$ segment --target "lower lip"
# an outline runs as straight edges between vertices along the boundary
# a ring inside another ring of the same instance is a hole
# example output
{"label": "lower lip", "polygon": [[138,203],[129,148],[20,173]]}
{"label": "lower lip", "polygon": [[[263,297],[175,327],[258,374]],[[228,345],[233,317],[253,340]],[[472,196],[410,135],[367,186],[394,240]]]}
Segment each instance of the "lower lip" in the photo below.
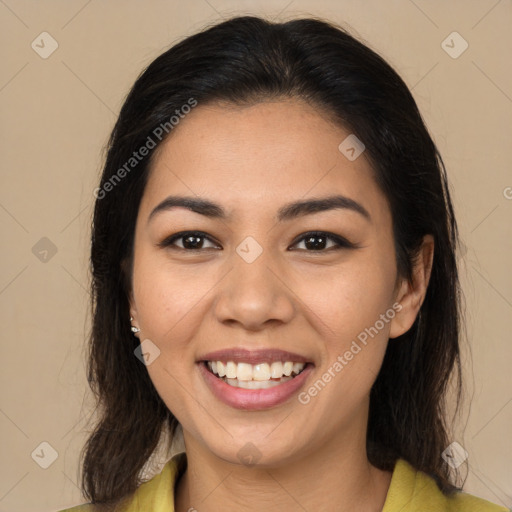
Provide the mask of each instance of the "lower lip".
{"label": "lower lip", "polygon": [[305,382],[312,370],[313,366],[309,363],[299,375],[279,385],[264,389],[252,390],[234,387],[228,384],[208,370],[203,362],[199,362],[199,370],[213,394],[221,401],[230,406],[238,409],[251,410],[258,410],[267,409],[282,404],[297,392]]}

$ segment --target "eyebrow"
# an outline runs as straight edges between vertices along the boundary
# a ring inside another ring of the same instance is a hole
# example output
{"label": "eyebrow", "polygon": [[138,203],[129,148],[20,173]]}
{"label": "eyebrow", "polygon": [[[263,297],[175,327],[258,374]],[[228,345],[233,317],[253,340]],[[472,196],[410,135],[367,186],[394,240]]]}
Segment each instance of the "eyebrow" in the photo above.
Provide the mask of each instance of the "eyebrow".
{"label": "eyebrow", "polygon": [[[361,204],[354,200],[342,195],[336,195],[318,199],[311,199],[298,201],[285,205],[278,210],[277,219],[280,222],[287,221],[307,215],[319,212],[337,209],[344,209],[353,211],[364,217],[367,221],[372,222],[371,214]],[[148,223],[159,213],[170,210],[176,207],[182,207],[194,212],[213,219],[218,219],[229,220],[231,217],[222,206],[206,199],[183,196],[169,196],[155,207],[151,212],[148,218]]]}

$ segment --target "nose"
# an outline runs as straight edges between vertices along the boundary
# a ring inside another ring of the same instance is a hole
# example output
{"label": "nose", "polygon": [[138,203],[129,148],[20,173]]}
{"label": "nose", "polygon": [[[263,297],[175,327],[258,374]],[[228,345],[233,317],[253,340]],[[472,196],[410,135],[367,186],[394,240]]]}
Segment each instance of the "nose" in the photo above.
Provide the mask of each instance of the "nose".
{"label": "nose", "polygon": [[267,328],[272,324],[284,324],[290,322],[296,313],[293,296],[293,292],[286,282],[285,271],[275,262],[271,261],[270,252],[263,250],[262,254],[255,260],[251,262],[246,261],[235,252],[232,259],[233,263],[233,268],[219,284],[217,297],[214,304],[214,312],[217,319],[224,324],[239,325],[249,331],[259,331]]}

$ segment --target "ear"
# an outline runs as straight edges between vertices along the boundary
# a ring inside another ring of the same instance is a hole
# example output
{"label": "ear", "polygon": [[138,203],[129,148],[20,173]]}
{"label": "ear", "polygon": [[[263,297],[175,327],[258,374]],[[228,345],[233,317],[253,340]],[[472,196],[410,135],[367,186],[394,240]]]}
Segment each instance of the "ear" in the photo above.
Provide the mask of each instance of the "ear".
{"label": "ear", "polygon": [[403,279],[398,288],[396,300],[402,307],[396,314],[391,323],[389,337],[395,338],[407,332],[413,324],[424,300],[431,274],[434,251],[434,240],[431,234],[424,236],[423,242],[413,267],[411,282]]}
{"label": "ear", "polygon": [[137,310],[133,296],[133,294],[131,290],[128,295],[128,298],[130,310],[130,315],[135,321],[137,318]]}
{"label": "ear", "polygon": [[[127,294],[129,304],[130,314],[130,322],[132,327],[139,327],[138,322],[137,311],[133,294],[133,290],[131,286],[131,279],[126,278],[130,274],[129,262],[128,258],[124,258],[120,264],[121,272],[125,285],[125,289],[129,288],[129,292]],[[134,333],[137,338],[139,333]]]}
{"label": "ear", "polygon": [[[136,327],[139,328],[138,318],[137,315],[137,311],[134,300],[132,291],[130,291],[128,295],[128,297],[130,308],[130,322],[132,327]],[[135,335],[138,339],[139,337],[139,332],[134,332],[134,337]]]}

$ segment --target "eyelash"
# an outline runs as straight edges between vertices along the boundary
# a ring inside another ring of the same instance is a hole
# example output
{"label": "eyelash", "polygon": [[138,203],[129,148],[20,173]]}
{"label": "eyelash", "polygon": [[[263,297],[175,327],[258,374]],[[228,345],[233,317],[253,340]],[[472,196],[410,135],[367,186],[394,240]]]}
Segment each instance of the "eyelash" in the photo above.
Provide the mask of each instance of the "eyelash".
{"label": "eyelash", "polygon": [[[327,252],[332,250],[349,249],[354,249],[358,248],[358,245],[350,242],[342,237],[328,232],[315,231],[302,234],[293,244],[293,246],[311,237],[325,238],[334,242],[337,245],[324,249],[316,249],[312,250],[302,249],[298,249],[310,253],[316,253]],[[213,243],[215,243],[206,233],[199,231],[183,231],[170,236],[157,244],[160,247],[175,250],[190,252],[198,252],[210,249],[218,250],[213,248],[186,249],[186,248],[175,246],[174,242],[187,236],[191,235],[207,239]]]}

